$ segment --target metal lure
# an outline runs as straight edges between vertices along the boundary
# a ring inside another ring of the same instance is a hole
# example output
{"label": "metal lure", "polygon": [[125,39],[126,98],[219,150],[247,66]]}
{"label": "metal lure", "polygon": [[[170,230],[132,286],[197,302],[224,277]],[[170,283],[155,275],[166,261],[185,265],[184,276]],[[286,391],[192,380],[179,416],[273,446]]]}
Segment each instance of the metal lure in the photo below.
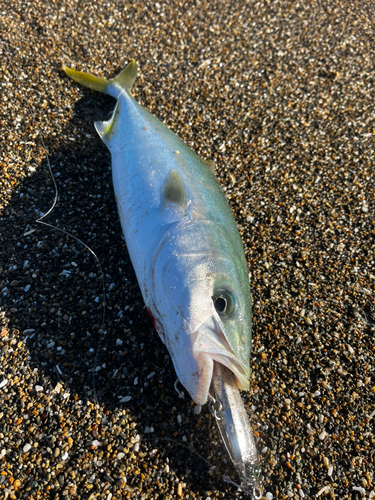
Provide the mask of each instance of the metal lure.
{"label": "metal lure", "polygon": [[211,396],[209,403],[209,409],[215,418],[223,441],[230,457],[237,471],[241,481],[241,489],[256,499],[261,499],[259,458],[249,420],[247,413],[244,407],[243,402],[237,387],[235,377],[231,371],[220,363],[214,362],[214,369],[210,392]]}

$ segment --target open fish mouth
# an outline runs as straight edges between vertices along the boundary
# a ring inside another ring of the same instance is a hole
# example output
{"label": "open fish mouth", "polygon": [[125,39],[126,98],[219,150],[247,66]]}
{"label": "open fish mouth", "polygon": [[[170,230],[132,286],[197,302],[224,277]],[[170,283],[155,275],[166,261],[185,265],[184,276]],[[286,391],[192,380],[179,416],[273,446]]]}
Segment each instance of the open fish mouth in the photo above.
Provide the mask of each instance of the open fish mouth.
{"label": "open fish mouth", "polygon": [[236,356],[224,335],[221,331],[213,330],[212,328],[208,328],[200,332],[199,331],[193,347],[194,356],[207,355],[211,357],[215,361],[225,366],[233,372],[237,380],[239,388],[245,390],[249,387],[249,373]]}
{"label": "open fish mouth", "polygon": [[206,402],[213,375],[214,360],[215,361],[228,368],[235,376],[237,383],[238,389],[245,390],[249,390],[249,371],[238,358],[229,344],[225,336],[219,327],[202,326],[196,329],[192,352],[194,357],[197,361],[200,369],[197,392],[193,398],[195,401]]}
{"label": "open fish mouth", "polygon": [[171,355],[178,378],[196,404],[203,405],[207,403],[208,397],[213,375],[214,362],[221,364],[230,370],[234,375],[238,389],[245,390],[249,389],[250,368],[248,363],[235,353],[214,317],[212,317],[202,323],[193,326],[189,321],[184,321],[179,330],[179,334],[174,337],[175,342],[171,342],[171,336],[166,336],[166,345]]}

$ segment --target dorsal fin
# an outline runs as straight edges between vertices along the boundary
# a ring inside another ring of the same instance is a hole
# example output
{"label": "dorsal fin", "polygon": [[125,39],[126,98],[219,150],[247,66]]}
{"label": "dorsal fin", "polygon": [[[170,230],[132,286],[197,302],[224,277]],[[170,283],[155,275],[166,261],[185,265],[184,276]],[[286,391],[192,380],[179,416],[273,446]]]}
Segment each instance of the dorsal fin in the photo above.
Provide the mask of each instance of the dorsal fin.
{"label": "dorsal fin", "polygon": [[216,164],[217,163],[213,160],[209,159],[205,160],[202,160],[203,162],[211,172],[211,173],[215,174]]}
{"label": "dorsal fin", "polygon": [[175,170],[171,170],[165,183],[162,188],[162,194],[163,204],[167,204],[172,203],[178,205],[186,214],[187,210],[187,195],[184,182],[179,172]]}

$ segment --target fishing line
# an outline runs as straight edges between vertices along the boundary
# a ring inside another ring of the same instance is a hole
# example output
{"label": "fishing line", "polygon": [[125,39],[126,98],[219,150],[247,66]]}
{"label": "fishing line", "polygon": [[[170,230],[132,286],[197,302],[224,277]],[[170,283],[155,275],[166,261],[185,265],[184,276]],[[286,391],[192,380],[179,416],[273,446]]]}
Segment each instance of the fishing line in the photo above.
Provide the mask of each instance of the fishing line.
{"label": "fishing line", "polygon": [[[55,177],[53,173],[48,151],[44,141],[41,128],[39,137],[42,148],[45,152],[48,169],[54,188],[54,199],[52,204],[48,211],[40,217],[35,220],[35,222],[68,236],[88,250],[94,258],[100,271],[100,276],[102,292],[102,313],[101,326],[98,332],[100,334],[99,341],[96,348],[92,369],[92,386],[94,397],[94,401],[100,412],[100,406],[96,388],[96,368],[100,350],[103,339],[107,332],[105,328],[106,314],[106,303],[105,280],[103,269],[97,254],[82,240],[70,232],[45,221],[45,219],[54,209],[58,201],[58,189]],[[12,69],[20,90],[23,88],[13,63],[9,56],[7,50],[8,44],[0,35],[0,40],[3,46],[3,50]],[[31,8],[31,4],[27,3],[26,8],[21,15],[15,12],[25,23]],[[76,11],[86,15],[86,2],[80,1],[80,8]],[[32,119],[36,123],[35,115],[31,106],[26,98],[28,110]],[[119,22],[115,21],[112,25],[108,27],[107,33],[111,34]],[[59,6],[56,7],[54,2],[52,2],[55,8],[52,13],[57,11],[56,23],[59,19],[60,11]],[[65,57],[69,57],[63,47],[59,46],[59,50]],[[57,40],[53,29],[49,34],[55,42]],[[74,52],[74,48],[66,41],[66,44],[70,52]],[[106,28],[110,21],[109,18],[102,29]]]}
{"label": "fishing line", "polygon": [[186,449],[191,453],[199,457],[203,461],[210,467],[209,472],[214,471],[218,477],[222,479],[226,483],[230,484],[237,488],[238,492],[242,492],[249,496],[249,500],[259,500],[261,497],[253,493],[246,490],[240,485],[233,481],[227,476],[222,474],[218,471],[216,466],[212,465],[212,463],[196,451],[185,445],[173,439],[169,438],[160,438],[157,437],[153,438],[149,438],[148,441],[165,441],[169,442]]}

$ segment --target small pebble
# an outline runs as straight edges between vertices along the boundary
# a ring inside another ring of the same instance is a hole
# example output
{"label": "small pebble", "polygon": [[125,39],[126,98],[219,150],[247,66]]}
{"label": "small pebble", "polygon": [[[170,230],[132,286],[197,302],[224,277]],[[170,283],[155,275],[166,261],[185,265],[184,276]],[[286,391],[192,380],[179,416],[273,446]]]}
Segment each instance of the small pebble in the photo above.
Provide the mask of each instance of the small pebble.
{"label": "small pebble", "polygon": [[198,415],[200,414],[202,410],[202,406],[200,405],[195,405],[194,408],[194,412],[197,416]]}
{"label": "small pebble", "polygon": [[362,494],[365,494],[366,492],[365,488],[361,487],[353,486],[352,489],[353,491],[357,491]]}
{"label": "small pebble", "polygon": [[328,485],[323,487],[316,493],[316,497],[318,497],[322,495],[324,493],[328,493],[330,490],[330,485],[329,487]]}
{"label": "small pebble", "polygon": [[177,491],[177,495],[181,497],[182,495],[182,484],[180,483],[178,483]]}
{"label": "small pebble", "polygon": [[125,403],[130,401],[132,398],[132,396],[124,396],[126,397],[122,397],[119,402],[121,403]]}

